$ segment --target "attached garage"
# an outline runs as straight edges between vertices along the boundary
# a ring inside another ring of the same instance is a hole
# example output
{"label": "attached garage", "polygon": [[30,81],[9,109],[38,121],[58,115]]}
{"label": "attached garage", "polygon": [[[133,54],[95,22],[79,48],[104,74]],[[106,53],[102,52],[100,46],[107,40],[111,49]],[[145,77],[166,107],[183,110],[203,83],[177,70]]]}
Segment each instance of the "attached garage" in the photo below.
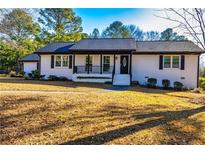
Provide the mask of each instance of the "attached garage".
{"label": "attached garage", "polygon": [[36,54],[31,54],[25,57],[20,60],[23,64],[23,71],[27,74],[34,70],[40,69],[39,68],[39,56]]}

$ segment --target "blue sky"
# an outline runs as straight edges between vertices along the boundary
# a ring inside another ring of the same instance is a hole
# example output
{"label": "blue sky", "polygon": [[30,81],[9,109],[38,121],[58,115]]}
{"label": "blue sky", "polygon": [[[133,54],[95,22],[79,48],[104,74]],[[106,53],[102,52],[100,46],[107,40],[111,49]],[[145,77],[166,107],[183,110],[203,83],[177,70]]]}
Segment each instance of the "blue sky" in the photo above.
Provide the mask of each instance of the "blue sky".
{"label": "blue sky", "polygon": [[145,9],[121,8],[104,8],[106,9],[100,8],[95,8],[97,9],[89,8],[80,8],[78,9],[74,9],[74,10],[78,16],[79,15],[82,19],[83,20],[82,23],[84,30],[84,32],[89,33],[91,33],[94,28],[98,28],[101,31],[114,21],[118,20],[121,21],[126,24],[135,24],[138,22],[136,21],[141,21],[150,11],[150,9]]}
{"label": "blue sky", "polygon": [[145,31],[155,30],[156,31],[162,31],[169,27],[174,27],[176,23],[163,19],[159,18],[154,15],[160,12],[155,10],[155,9],[132,8],[76,8],[74,10],[78,16],[82,17],[82,24],[84,32],[88,33],[88,34],[92,32],[94,28],[98,28],[101,31],[111,24],[112,22],[117,20],[121,21],[125,24],[134,24],[134,25],[138,26]]}
{"label": "blue sky", "polygon": [[[119,20],[117,21],[121,21],[125,24],[133,24],[137,26],[143,30],[144,31],[148,31],[152,30],[161,32],[167,28],[171,28],[177,26],[174,22],[163,19],[155,16],[156,14],[159,15],[159,11],[155,9],[149,9],[137,8],[139,9],[133,8],[77,8],[73,10],[77,13],[75,14],[79,15],[82,19],[82,21],[83,31],[89,34],[93,31],[94,28],[99,28],[100,32],[108,26],[114,21]],[[180,31],[176,31],[179,33],[180,35]],[[205,62],[205,57],[204,60]]]}

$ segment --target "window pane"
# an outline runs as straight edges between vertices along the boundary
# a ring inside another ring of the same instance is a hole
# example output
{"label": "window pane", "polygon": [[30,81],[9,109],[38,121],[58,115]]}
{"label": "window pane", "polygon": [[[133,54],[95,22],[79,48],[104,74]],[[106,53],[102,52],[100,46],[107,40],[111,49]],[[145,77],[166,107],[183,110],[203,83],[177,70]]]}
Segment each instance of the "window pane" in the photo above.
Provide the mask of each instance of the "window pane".
{"label": "window pane", "polygon": [[55,66],[58,67],[62,66],[61,65],[61,56],[56,56]]}
{"label": "window pane", "polygon": [[68,65],[68,56],[63,56],[63,67],[67,67]]}
{"label": "window pane", "polygon": [[[92,69],[92,61],[93,57],[91,56],[89,56],[89,70],[91,73]],[[85,71],[88,71],[88,56],[86,56],[86,64]]]}
{"label": "window pane", "polygon": [[179,56],[173,56],[172,63],[172,67],[175,68],[179,68]]}
{"label": "window pane", "polygon": [[164,56],[164,68],[170,68],[171,66],[171,57],[169,56]]}
{"label": "window pane", "polygon": [[107,72],[108,71],[110,70],[110,56],[104,56],[103,61],[103,71]]}

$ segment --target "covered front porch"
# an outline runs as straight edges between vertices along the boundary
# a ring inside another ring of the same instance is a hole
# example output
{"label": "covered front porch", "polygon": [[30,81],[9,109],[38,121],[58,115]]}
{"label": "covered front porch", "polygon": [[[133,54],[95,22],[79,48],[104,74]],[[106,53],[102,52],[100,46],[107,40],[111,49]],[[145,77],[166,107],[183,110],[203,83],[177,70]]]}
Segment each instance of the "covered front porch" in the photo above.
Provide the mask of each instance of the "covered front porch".
{"label": "covered front porch", "polygon": [[136,50],[136,44],[135,40],[130,38],[124,39],[120,39],[114,38],[110,39],[106,39],[100,38],[102,39],[85,39],[81,40],[78,44],[70,48],[73,53],[73,81],[90,82],[111,82],[115,85],[130,85],[131,80],[132,76],[132,52]]}
{"label": "covered front porch", "polygon": [[[132,70],[131,72],[132,52],[125,52],[121,53],[111,52],[107,53],[102,51],[103,52],[97,53],[88,53],[90,52],[84,53],[77,53],[73,54],[73,81],[80,82],[95,82],[104,83],[109,82],[113,84],[118,82],[115,80],[129,80],[126,85],[130,85]],[[125,78],[130,78],[128,79]]]}

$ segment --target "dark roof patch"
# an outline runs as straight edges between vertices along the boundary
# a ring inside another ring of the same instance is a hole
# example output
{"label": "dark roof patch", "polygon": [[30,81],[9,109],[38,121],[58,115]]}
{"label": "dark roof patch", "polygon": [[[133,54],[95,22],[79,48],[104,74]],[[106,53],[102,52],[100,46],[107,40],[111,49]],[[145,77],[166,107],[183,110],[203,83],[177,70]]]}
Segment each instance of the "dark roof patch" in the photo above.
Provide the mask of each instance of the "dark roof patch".
{"label": "dark roof patch", "polygon": [[69,49],[76,43],[74,42],[57,42],[53,43],[50,43],[44,47],[43,47],[36,51],[36,53],[69,53]]}
{"label": "dark roof patch", "polygon": [[205,52],[199,47],[197,45],[190,41],[137,41],[137,43],[134,39],[130,38],[102,38],[98,39],[83,39],[78,42],[67,42],[51,43],[42,48],[41,48],[34,53],[41,54],[52,54],[75,53],[84,53],[84,51],[93,53],[97,51],[108,53],[118,51],[119,53],[121,52],[132,51],[137,54],[138,53],[143,53],[147,54],[152,53],[201,53]]}
{"label": "dark roof patch", "polygon": [[75,51],[83,51],[81,50],[88,51],[118,51],[127,50],[131,51],[132,50],[136,50],[136,44],[134,39],[129,38],[125,39],[119,38],[115,38],[109,39],[111,38],[104,39],[106,38],[102,38],[100,39],[84,39],[80,40],[77,44],[71,47],[70,50]]}
{"label": "dark roof patch", "polygon": [[136,53],[139,52],[143,53],[141,52],[147,53],[151,52],[155,53],[162,52],[166,53],[167,52],[179,52],[194,53],[192,52],[198,53],[202,53],[203,51],[202,49],[192,42],[190,41],[138,41],[140,42],[136,42]]}
{"label": "dark roof patch", "polygon": [[20,61],[25,62],[38,62],[39,60],[39,56],[37,54],[31,53],[33,54],[28,55],[20,60]]}

